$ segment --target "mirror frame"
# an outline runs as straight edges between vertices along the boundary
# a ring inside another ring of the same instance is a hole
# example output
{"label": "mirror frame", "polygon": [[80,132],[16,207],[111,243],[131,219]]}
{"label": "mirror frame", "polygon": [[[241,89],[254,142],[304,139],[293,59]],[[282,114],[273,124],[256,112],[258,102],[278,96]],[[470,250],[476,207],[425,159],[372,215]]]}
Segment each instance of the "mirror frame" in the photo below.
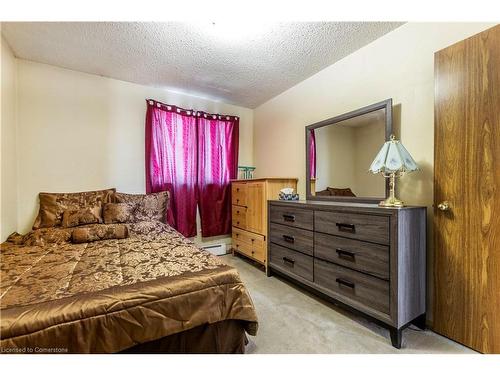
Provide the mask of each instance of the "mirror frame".
{"label": "mirror frame", "polygon": [[[311,194],[310,161],[309,153],[310,131],[316,129],[326,126],[335,124],[339,122],[372,112],[377,110],[384,109],[386,114],[385,129],[385,141],[389,140],[390,136],[393,132],[392,119],[392,97],[383,101],[337,116],[309,125],[305,127],[306,161],[306,200],[345,202],[368,203],[378,203],[382,200],[386,199],[389,195],[389,182],[386,178],[385,185],[385,197],[355,197],[333,196],[316,196]],[[383,147],[381,143],[379,147]],[[373,155],[374,159],[377,155]]]}

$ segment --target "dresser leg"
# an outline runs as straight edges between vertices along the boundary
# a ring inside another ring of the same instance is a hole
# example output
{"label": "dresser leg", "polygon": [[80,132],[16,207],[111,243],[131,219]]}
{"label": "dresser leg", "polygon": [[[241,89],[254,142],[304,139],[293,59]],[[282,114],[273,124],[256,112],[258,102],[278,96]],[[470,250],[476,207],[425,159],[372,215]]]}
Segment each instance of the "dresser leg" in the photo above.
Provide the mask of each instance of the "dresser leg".
{"label": "dresser leg", "polygon": [[392,345],[394,347],[398,349],[402,348],[401,347],[402,341],[402,331],[401,329],[393,328],[389,328]]}
{"label": "dresser leg", "polygon": [[266,275],[267,277],[271,277],[272,276],[272,272],[269,266],[266,265]]}
{"label": "dresser leg", "polygon": [[424,313],[413,320],[412,323],[413,324],[418,328],[422,330],[426,330],[426,314]]}

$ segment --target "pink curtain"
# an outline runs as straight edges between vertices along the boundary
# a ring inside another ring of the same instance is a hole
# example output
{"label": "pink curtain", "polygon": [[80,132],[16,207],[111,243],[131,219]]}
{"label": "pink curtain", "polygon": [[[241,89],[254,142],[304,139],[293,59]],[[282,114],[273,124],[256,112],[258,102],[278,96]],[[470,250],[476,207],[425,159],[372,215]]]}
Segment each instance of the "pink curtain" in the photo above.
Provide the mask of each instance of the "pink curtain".
{"label": "pink curtain", "polygon": [[309,148],[309,154],[310,166],[309,164],[310,170],[310,178],[315,178],[316,176],[316,147],[315,132],[313,128],[311,131],[310,129]]}
{"label": "pink curtain", "polygon": [[203,112],[197,112],[198,142],[198,181],[199,201],[202,235],[206,237],[227,234],[231,232],[231,194],[230,180],[237,178],[238,158],[239,126],[239,118],[234,116],[208,114]]}
{"label": "pink curtain", "polygon": [[194,112],[176,107],[167,105],[151,100],[147,100],[147,109],[145,126],[146,188],[147,193],[169,190],[171,196],[167,217],[168,223],[186,237],[196,236],[197,178],[197,138],[196,117]]}

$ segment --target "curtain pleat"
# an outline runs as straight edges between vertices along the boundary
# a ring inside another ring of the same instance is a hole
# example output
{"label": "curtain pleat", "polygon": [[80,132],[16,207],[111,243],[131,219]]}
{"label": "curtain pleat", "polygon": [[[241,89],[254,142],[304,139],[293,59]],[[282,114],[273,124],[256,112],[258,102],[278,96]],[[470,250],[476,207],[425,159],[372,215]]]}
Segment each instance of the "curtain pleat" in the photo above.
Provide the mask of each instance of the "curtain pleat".
{"label": "curtain pleat", "polygon": [[197,136],[196,117],[193,111],[188,111],[172,106],[166,106],[153,101],[148,101],[146,120],[146,193],[165,191],[169,191],[170,197],[169,208],[167,212],[167,222],[186,237],[196,236],[197,179]]}
{"label": "curtain pleat", "polygon": [[309,167],[310,171],[310,178],[316,178],[316,146],[315,131],[313,128],[311,131],[310,129],[309,148],[309,157],[310,163]]}
{"label": "curtain pleat", "polygon": [[239,119],[233,116],[213,115],[198,112],[198,175],[199,208],[200,212],[202,236],[207,237],[231,233],[231,191],[230,180],[237,178],[239,130]]}

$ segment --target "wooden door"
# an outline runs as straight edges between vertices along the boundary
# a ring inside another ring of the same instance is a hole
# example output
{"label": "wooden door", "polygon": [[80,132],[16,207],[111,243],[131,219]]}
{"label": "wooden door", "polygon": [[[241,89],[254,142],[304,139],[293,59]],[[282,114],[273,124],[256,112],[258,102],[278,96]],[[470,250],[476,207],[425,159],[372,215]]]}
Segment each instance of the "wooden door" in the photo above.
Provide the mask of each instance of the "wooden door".
{"label": "wooden door", "polygon": [[246,228],[250,231],[256,233],[264,234],[264,221],[265,199],[265,182],[252,182],[247,184],[247,213]]}
{"label": "wooden door", "polygon": [[500,25],[488,30],[440,51],[435,54],[435,110],[434,243],[434,330],[483,353],[500,353],[500,93]]}

